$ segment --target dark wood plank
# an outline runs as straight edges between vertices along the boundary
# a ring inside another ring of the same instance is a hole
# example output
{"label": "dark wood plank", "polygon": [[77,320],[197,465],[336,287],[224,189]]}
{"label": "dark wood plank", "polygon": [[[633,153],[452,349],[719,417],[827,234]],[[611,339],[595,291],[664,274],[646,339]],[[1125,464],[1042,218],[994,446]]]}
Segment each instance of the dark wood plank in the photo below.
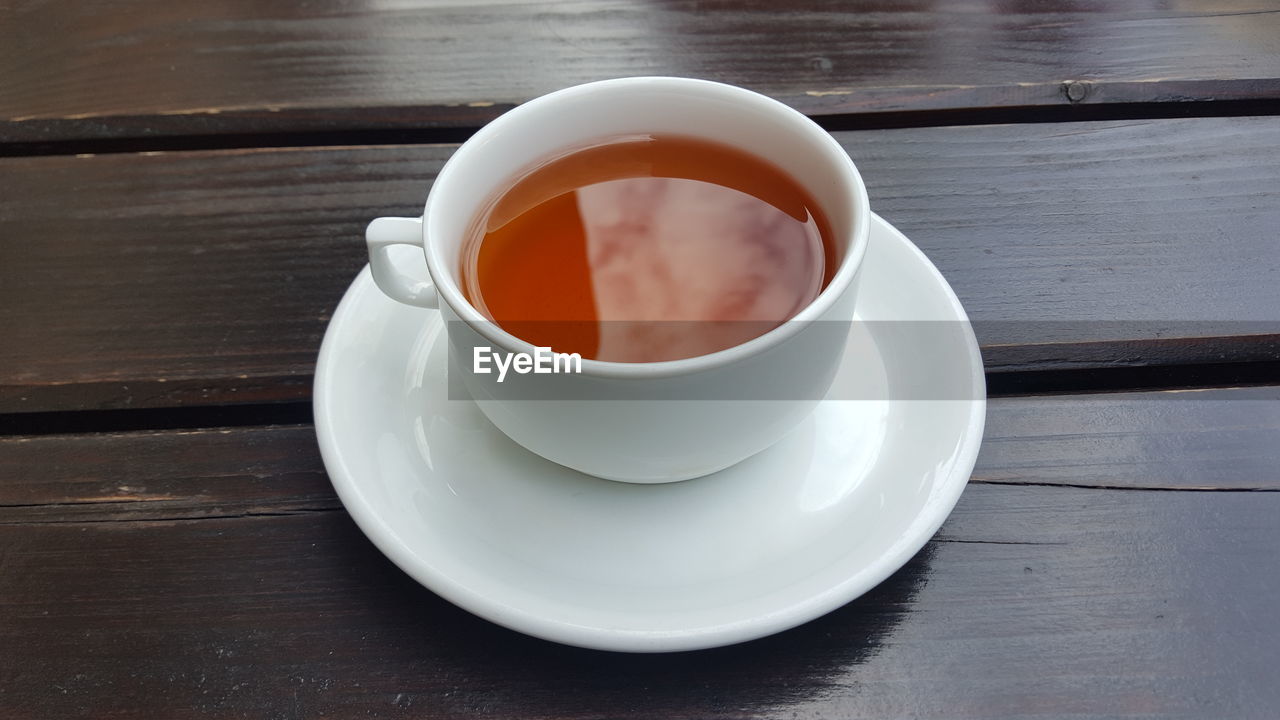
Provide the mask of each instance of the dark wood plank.
{"label": "dark wood plank", "polygon": [[689,75],[739,84],[773,95],[811,114],[953,110],[971,108],[1280,99],[1280,14],[1268,0],[1115,3],[1102,0],[1017,4],[967,0],[897,2],[816,0],[781,4],[764,1],[642,3],[625,0],[443,4],[419,0],[379,4],[324,0],[295,6],[237,0],[215,3],[122,2],[56,3],[21,0],[0,8],[0,143],[174,135],[478,126],[510,106],[560,87],[602,78],[643,74]]}
{"label": "dark wood plank", "polygon": [[1280,387],[1221,389],[994,399],[988,403],[987,431],[972,481],[983,483],[1066,485],[1106,488],[1280,490],[1280,409]]}
{"label": "dark wood plank", "polygon": [[0,522],[88,520],[97,521],[268,515],[341,508],[320,459],[313,426],[307,425],[79,434],[0,437]]}
{"label": "dark wood plank", "polygon": [[[306,399],[314,360],[329,315],[364,260],[362,226],[378,214],[415,214],[450,146],[252,150],[0,159],[0,333],[0,412],[180,406]],[[1275,232],[1280,225],[1280,118],[1238,118],[915,129],[838,133],[867,178],[874,208],[921,246],[949,279],[975,321],[991,372],[1165,366],[1280,360],[1280,247]]]}
{"label": "dark wood plank", "polygon": [[[341,509],[322,466],[311,425],[0,437],[0,523],[161,521],[275,515]],[[1274,442],[1280,427],[1280,386],[1251,388],[994,399],[989,403],[986,434],[972,482],[983,484],[1019,484],[1155,490],[1280,490],[1280,446]]]}
{"label": "dark wood plank", "polygon": [[[1268,717],[1280,701],[1273,670],[1280,661],[1279,577],[1273,557],[1280,538],[1280,493],[1113,490],[972,484],[937,537],[901,571],[860,600],[798,629],[741,646],[681,655],[629,656],[577,650],[527,638],[476,619],[418,586],[378,554],[343,512],[116,520],[9,515],[0,529],[0,715],[7,717],[444,717],[1029,717]],[[289,452],[254,450],[251,441],[295,447],[304,442],[299,429],[240,431],[239,450],[198,434],[173,437],[143,465],[119,460],[155,438],[96,438],[99,466],[84,457],[75,469],[31,461],[30,472],[91,479],[71,494],[82,498],[104,480],[166,486],[244,488],[236,477],[249,465],[271,476],[290,473]],[[1071,462],[1092,474],[1088,448]],[[1135,445],[1137,461],[1165,462]],[[203,456],[217,449],[225,467]],[[98,504],[103,519],[116,511]]]}

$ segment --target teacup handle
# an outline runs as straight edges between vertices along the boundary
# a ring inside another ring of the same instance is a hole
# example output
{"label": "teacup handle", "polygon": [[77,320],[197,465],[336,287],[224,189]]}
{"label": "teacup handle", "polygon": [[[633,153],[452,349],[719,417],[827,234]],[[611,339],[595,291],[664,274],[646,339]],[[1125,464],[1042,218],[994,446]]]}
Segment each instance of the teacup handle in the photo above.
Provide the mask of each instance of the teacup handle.
{"label": "teacup handle", "polygon": [[394,245],[409,245],[422,248],[422,218],[382,217],[372,221],[365,230],[372,276],[376,284],[386,295],[402,303],[425,308],[438,308],[439,299],[431,279],[420,279],[409,276],[398,269],[391,258],[389,248]]}

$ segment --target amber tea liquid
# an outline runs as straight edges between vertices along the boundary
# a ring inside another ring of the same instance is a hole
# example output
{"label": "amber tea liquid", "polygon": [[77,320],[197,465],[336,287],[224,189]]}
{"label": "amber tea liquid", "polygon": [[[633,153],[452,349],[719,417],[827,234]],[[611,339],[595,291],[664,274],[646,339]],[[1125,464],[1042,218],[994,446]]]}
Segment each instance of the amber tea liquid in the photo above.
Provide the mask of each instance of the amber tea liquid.
{"label": "amber tea liquid", "polygon": [[741,150],[698,139],[649,135],[619,139],[554,158],[517,179],[479,216],[462,252],[461,277],[466,298],[502,328],[528,342],[586,358],[622,362],[648,362],[698,356],[738,345],[777,327],[811,303],[831,279],[837,265],[837,253],[828,222],[809,194],[783,171]]}

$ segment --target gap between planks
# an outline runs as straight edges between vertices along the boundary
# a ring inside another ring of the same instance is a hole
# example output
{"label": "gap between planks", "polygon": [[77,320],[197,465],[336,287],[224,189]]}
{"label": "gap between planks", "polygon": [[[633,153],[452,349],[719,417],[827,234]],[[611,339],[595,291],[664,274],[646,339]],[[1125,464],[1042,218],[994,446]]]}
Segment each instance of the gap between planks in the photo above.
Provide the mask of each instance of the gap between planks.
{"label": "gap between planks", "polygon": [[[829,132],[1000,124],[1021,124],[1280,115],[1280,97],[1260,97],[1243,99],[1181,98],[1172,101],[1073,103],[1038,105],[983,106],[909,110],[868,110],[845,112],[836,103],[832,112],[810,112],[810,118]],[[225,132],[153,135],[129,134],[119,137],[89,137],[38,141],[21,139],[0,141],[0,157],[113,154],[219,150],[457,144],[469,138],[484,124],[449,127],[416,127],[408,124],[394,127],[354,127],[322,130],[286,129],[287,116],[280,116],[281,128],[262,132],[245,131],[234,121],[235,112],[220,114],[228,118]],[[815,96],[836,100],[864,93],[860,91],[827,91]],[[295,126],[316,123],[306,113],[324,114],[323,110],[298,109],[300,117]],[[75,123],[76,117],[24,121],[35,123]],[[494,107],[495,115],[516,106],[508,104]],[[146,124],[146,118],[126,118],[128,122]],[[0,139],[9,136],[0,126]],[[110,116],[93,120],[110,122]]]}

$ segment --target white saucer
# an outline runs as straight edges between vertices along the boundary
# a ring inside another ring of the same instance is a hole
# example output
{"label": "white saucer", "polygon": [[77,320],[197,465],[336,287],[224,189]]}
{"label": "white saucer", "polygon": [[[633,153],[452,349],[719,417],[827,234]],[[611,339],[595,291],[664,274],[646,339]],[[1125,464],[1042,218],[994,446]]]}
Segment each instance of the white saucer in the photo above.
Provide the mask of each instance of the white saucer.
{"label": "white saucer", "polygon": [[[926,543],[954,507],[974,466],[985,418],[985,388],[980,356],[964,311],[942,276],[909,240],[876,216],[857,305],[860,320],[949,320],[945,323],[855,323],[833,397],[880,398],[868,400],[829,400],[780,443],[736,466],[707,477],[665,485],[631,485],[592,478],[549,462],[517,446],[489,423],[471,401],[447,400],[445,338],[439,313],[398,304],[375,288],[367,266],[355,280],[332,318],[319,355],[314,398],[316,430],[325,465],[343,504],[373,543],[403,570],[437,594],[482,617],[530,635],[577,646],[624,651],[675,651],[719,646],[761,637],[814,619],[860,596],[899,568]],[[900,399],[907,396],[962,399]]]}

